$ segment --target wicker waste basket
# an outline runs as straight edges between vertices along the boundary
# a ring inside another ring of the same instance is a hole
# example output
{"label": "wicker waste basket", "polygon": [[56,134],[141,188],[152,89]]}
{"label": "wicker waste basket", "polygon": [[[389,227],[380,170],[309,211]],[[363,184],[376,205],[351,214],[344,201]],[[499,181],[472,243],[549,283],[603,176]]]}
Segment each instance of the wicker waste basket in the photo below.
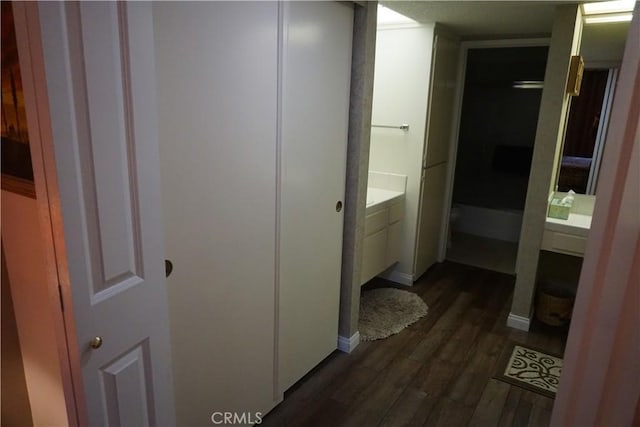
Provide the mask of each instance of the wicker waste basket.
{"label": "wicker waste basket", "polygon": [[535,314],[537,319],[545,324],[553,326],[566,326],[570,321],[575,298],[575,294],[571,287],[566,284],[552,281],[548,281],[540,284],[538,292]]}

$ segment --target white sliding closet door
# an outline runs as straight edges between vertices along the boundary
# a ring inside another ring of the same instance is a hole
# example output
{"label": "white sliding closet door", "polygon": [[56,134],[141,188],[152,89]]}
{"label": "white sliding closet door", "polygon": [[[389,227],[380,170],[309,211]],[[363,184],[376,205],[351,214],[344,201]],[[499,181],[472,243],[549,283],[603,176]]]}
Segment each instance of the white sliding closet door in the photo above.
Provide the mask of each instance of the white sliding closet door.
{"label": "white sliding closet door", "polygon": [[278,4],[273,2],[158,2],[153,4],[156,41],[156,66],[160,127],[160,149],[163,207],[167,257],[173,261],[174,271],[168,279],[178,426],[210,425],[213,411],[265,412],[274,406],[275,305],[276,187],[277,64]]}
{"label": "white sliding closet door", "polygon": [[284,391],[337,348],[342,245],[343,211],[337,211],[336,204],[344,200],[350,86],[353,6],[336,2],[287,2],[282,4],[283,11],[281,129],[279,293],[280,298],[278,340],[279,391]]}

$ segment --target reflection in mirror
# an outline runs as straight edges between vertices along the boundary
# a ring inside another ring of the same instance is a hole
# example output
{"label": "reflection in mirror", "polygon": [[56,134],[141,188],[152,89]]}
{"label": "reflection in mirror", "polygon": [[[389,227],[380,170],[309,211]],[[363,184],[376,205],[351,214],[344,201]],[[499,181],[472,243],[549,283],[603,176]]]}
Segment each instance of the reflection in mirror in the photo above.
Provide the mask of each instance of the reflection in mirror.
{"label": "reflection in mirror", "polygon": [[585,62],[585,66],[580,95],[572,98],[566,130],[560,169],[557,186],[558,191],[574,191],[581,194],[596,194],[598,173],[608,127],[609,115],[614,98],[618,71],[622,58],[629,26],[629,22],[606,23],[584,24],[580,52]]}
{"label": "reflection in mirror", "polygon": [[558,182],[558,191],[567,191],[571,190],[581,194],[595,194],[595,185],[597,181],[597,174],[608,122],[609,111],[611,107],[617,74],[617,68],[609,69],[585,69],[579,96],[572,98],[569,118],[566,130],[560,174]]}

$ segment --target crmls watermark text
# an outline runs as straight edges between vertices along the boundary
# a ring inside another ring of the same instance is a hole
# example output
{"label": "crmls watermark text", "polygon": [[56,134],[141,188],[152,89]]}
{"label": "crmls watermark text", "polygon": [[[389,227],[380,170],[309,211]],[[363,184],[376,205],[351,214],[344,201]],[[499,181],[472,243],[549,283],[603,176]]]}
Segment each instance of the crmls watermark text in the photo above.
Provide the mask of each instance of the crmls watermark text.
{"label": "crmls watermark text", "polygon": [[262,424],[262,413],[260,412],[250,413],[252,412],[214,412],[211,416],[211,420],[214,424],[218,425],[225,424]]}

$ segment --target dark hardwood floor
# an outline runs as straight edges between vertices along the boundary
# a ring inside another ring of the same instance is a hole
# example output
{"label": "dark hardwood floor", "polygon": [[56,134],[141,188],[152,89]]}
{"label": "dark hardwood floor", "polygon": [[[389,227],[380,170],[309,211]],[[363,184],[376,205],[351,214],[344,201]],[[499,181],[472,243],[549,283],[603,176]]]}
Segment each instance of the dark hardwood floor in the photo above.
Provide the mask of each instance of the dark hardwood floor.
{"label": "dark hardwood floor", "polygon": [[[548,426],[553,403],[552,399],[492,378],[502,351],[509,341],[519,342],[555,354],[563,354],[567,330],[559,330],[534,323],[531,332],[527,333],[506,327],[515,277],[459,264],[447,262],[435,266],[411,288],[399,287],[419,294],[429,306],[428,315],[401,332],[384,340],[361,343],[351,355],[335,352],[288,391],[283,402],[263,419],[262,425],[273,426]],[[393,286],[391,282],[377,280],[366,287]]]}

